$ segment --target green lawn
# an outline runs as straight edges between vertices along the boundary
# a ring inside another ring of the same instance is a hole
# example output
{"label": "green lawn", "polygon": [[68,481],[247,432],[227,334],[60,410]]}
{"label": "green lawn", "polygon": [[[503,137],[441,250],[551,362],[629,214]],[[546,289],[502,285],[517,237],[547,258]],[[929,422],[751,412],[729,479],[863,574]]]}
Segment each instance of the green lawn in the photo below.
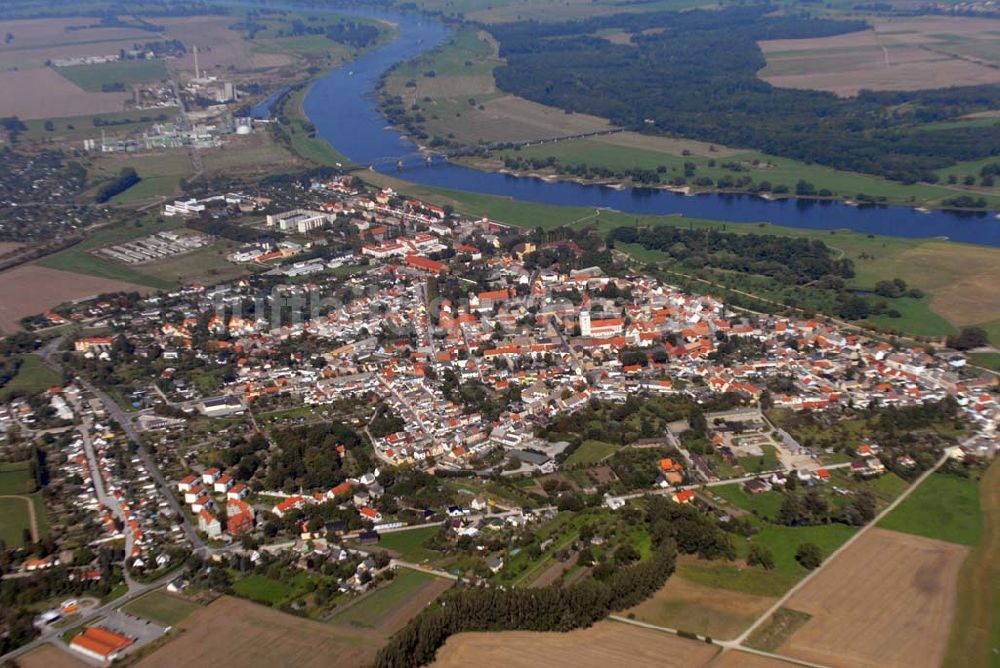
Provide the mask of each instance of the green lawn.
{"label": "green lawn", "polygon": [[334,616],[331,622],[366,627],[376,627],[384,615],[400,604],[408,597],[425,585],[433,581],[436,576],[409,569],[398,569],[394,578],[389,584],[383,586],[343,612]]}
{"label": "green lawn", "polygon": [[935,473],[877,525],[883,528],[971,546],[975,546],[980,542],[982,527],[982,518],[977,481],[941,473]]}
{"label": "green lawn", "polygon": [[1000,371],[1000,353],[971,353],[969,356],[972,363],[991,370]]}
{"label": "green lawn", "polygon": [[857,527],[852,527],[841,524],[829,524],[814,526],[793,527],[774,525],[768,525],[760,533],[753,536],[751,540],[740,545],[744,556],[752,543],[762,545],[770,549],[775,558],[776,572],[790,576],[797,580],[809,572],[795,560],[795,553],[800,544],[810,542],[819,546],[825,560],[838,547],[857,531]]}
{"label": "green lawn", "polygon": [[387,533],[380,536],[379,547],[399,553],[404,561],[419,563],[440,556],[438,552],[424,547],[424,543],[430,538],[438,534],[442,529],[437,526]]}
{"label": "green lawn", "polygon": [[296,589],[284,583],[259,574],[251,574],[234,582],[233,587],[234,593],[254,601],[271,605],[281,605],[296,595]]}
{"label": "green lawn", "polygon": [[27,502],[23,499],[18,498],[0,497],[0,537],[8,548],[19,547],[23,544],[24,530],[30,528],[29,512],[27,506]]}
{"label": "green lawn", "polygon": [[38,356],[31,354],[21,356],[21,364],[15,377],[0,389],[0,402],[5,401],[16,393],[28,393],[33,394],[44,391],[53,386],[61,386],[63,378],[60,374],[46,366]]}
{"label": "green lawn", "polygon": [[130,602],[121,608],[127,613],[147,619],[163,626],[174,626],[199,608],[199,605],[186,599],[157,590]]}
{"label": "green lawn", "polygon": [[685,557],[678,564],[676,575],[695,583],[707,586],[761,596],[782,596],[798,578],[787,576],[776,571],[770,571],[757,567],[749,567],[725,561],[709,561]]}
{"label": "green lawn", "polygon": [[0,463],[0,495],[16,495],[29,493],[33,491],[33,487],[31,484],[31,477],[27,461],[22,462],[6,463]]}
{"label": "green lawn", "polygon": [[566,460],[564,464],[568,466],[581,465],[591,465],[596,464],[612,454],[618,450],[619,446],[613,444],[595,440],[587,440],[582,442]]}
{"label": "green lawn", "polygon": [[783,493],[772,491],[754,495],[748,494],[743,488],[742,484],[729,484],[712,487],[709,491],[721,497],[730,503],[752,513],[761,518],[774,521],[783,502]]}
{"label": "green lawn", "polygon": [[54,68],[57,72],[84,90],[94,92],[101,92],[103,86],[118,83],[124,84],[127,92],[132,84],[153,82],[166,79],[168,75],[166,68],[162,60],[137,60]]}

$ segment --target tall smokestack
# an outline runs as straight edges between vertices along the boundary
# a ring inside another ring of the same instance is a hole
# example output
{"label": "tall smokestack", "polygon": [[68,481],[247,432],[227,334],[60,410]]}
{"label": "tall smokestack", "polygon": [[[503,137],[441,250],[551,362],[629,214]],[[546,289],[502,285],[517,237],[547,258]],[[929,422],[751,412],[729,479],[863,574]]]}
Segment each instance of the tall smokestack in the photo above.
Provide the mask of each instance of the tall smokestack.
{"label": "tall smokestack", "polygon": [[199,67],[198,50],[197,45],[194,45],[193,50],[194,55],[195,77],[196,80],[200,80],[201,78]]}

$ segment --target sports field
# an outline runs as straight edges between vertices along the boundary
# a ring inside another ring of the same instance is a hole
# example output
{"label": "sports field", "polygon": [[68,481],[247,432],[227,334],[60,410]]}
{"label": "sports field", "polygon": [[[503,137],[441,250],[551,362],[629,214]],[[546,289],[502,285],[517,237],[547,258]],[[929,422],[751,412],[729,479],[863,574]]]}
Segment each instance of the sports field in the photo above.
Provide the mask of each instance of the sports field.
{"label": "sports field", "polygon": [[174,626],[202,607],[201,606],[184,598],[167,593],[161,590],[157,590],[130,602],[122,607],[123,611],[129,614],[144,618],[165,627],[170,627]]}
{"label": "sports field", "polygon": [[875,528],[871,530],[838,556],[787,602],[787,607],[813,616],[778,649],[778,653],[830,666],[881,666],[885,667],[938,666],[943,659],[949,631],[955,612],[957,575],[968,550],[963,546]]}
{"label": "sports field", "polygon": [[179,665],[233,665],[249,668],[274,668],[278,666],[294,666],[298,668],[325,668],[331,665],[365,665],[373,659],[385,638],[374,631],[322,623],[285,614],[270,608],[232,597],[223,597],[196,611],[178,625],[179,633],[169,642],[137,663],[143,668],[172,668]]}

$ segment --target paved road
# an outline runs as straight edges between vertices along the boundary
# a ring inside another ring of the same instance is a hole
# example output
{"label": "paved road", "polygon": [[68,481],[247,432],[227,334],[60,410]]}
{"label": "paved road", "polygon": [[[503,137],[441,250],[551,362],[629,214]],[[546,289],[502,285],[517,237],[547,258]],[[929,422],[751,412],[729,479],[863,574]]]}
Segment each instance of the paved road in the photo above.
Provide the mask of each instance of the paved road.
{"label": "paved road", "polygon": [[[98,501],[107,508],[122,522],[125,541],[125,559],[130,558],[133,549],[134,537],[127,524],[126,517],[118,499],[107,491],[104,486],[104,482],[91,435],[91,422],[89,418],[83,417],[80,431],[83,442],[85,454],[91,474],[91,479]],[[131,590],[135,584],[130,577],[127,569],[123,568],[123,573],[127,584]],[[76,407],[79,415],[79,404]]]}
{"label": "paved road", "polygon": [[[133,600],[151,591],[164,586],[180,575],[176,571],[147,584],[138,584],[126,594],[104,605],[89,610],[79,618],[77,625],[84,625],[94,621]],[[61,634],[66,630],[49,627],[35,640],[5,654],[0,657],[0,663],[13,660],[17,657],[27,653],[47,643],[59,641]]]}
{"label": "paved road", "polygon": [[[214,551],[201,540],[196,531],[186,519],[183,509],[133,426],[132,417],[126,414],[111,397],[81,377],[77,377],[77,381],[89,392],[101,402],[111,419],[120,425],[129,440],[136,445],[137,453],[143,462],[149,474],[157,485],[176,516],[178,524],[182,528],[195,551],[209,554]],[[41,356],[45,363],[62,374],[63,368],[53,356],[64,338],[60,336],[53,340],[42,349]]]}

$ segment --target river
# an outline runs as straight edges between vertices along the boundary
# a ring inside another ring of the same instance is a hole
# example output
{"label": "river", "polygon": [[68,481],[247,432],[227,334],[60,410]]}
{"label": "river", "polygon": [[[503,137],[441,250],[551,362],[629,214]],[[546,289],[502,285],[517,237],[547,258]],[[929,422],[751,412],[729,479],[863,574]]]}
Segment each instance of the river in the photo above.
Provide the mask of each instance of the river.
{"label": "river", "polygon": [[[953,240],[1000,247],[1000,221],[993,214],[934,211],[927,213],[903,206],[853,206],[841,202],[799,199],[767,200],[753,195],[711,194],[688,196],[661,189],[639,188],[615,188],[481,171],[436,158],[428,165],[415,144],[389,125],[379,111],[374,90],[380,75],[396,63],[406,61],[447,41],[452,31],[441,23],[419,15],[379,11],[337,10],[341,13],[378,18],[396,24],[396,39],[330,72],[316,81],[302,103],[306,114],[316,127],[319,135],[343,154],[359,164],[373,164],[376,170],[418,184],[509,197],[527,202],[613,209],[622,212],[653,215],[673,214],[738,223],[767,222],[782,226],[820,230],[849,229],[864,233],[916,238],[945,237]],[[404,171],[397,171],[396,161],[403,158]]]}

